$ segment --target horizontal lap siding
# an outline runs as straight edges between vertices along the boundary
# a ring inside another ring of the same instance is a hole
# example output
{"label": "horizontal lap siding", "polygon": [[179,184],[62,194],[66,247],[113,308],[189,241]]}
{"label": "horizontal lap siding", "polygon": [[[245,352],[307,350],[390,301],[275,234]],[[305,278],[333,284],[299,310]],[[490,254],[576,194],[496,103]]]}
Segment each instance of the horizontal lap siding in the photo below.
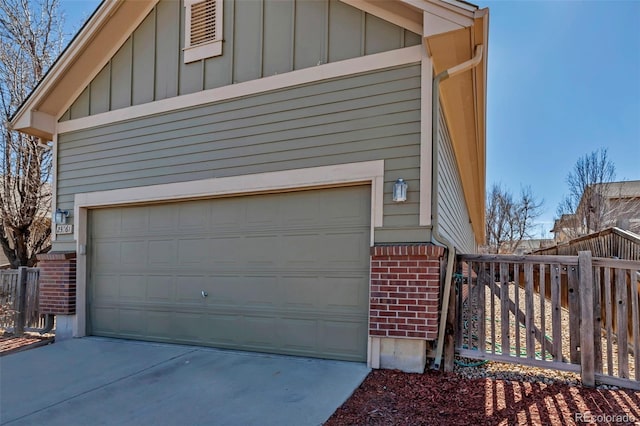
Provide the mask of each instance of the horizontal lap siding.
{"label": "horizontal lap siding", "polygon": [[475,240],[464,196],[461,179],[459,173],[450,135],[447,126],[442,109],[440,109],[438,144],[438,217],[441,233],[454,244],[457,250],[467,253],[472,253],[476,252]]}
{"label": "horizontal lap siding", "polygon": [[[420,68],[417,64],[343,78],[181,110],[139,119],[59,135],[57,207],[72,209],[74,194],[78,193],[175,182],[384,159],[385,163],[384,227],[418,226],[420,113]],[[391,200],[392,183],[400,176],[409,182],[409,203],[393,204]]]}

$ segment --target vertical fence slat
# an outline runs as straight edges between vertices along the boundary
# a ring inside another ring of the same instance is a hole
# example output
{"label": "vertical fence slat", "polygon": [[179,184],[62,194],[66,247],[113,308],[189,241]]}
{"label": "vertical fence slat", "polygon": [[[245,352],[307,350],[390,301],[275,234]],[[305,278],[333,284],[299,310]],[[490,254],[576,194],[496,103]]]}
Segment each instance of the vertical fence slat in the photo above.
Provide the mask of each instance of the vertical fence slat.
{"label": "vertical fence slat", "polygon": [[540,307],[540,320],[542,337],[541,342],[541,359],[546,360],[547,343],[546,334],[546,326],[545,322],[546,316],[546,308],[545,304],[546,298],[546,287],[545,264],[541,263],[539,266],[539,284],[538,291],[539,289]]}
{"label": "vertical fence slat", "polygon": [[570,359],[571,363],[578,364],[580,363],[580,352],[579,354],[580,338],[579,320],[581,313],[580,309],[579,290],[579,281],[578,270],[575,265],[567,265],[568,285],[568,296],[569,318],[570,355]]}
{"label": "vertical fence slat", "polygon": [[507,263],[500,263],[500,298],[501,320],[501,353],[508,355],[510,354],[510,347],[509,330],[510,326],[509,321],[509,268]]}
{"label": "vertical fence slat", "polygon": [[602,300],[601,277],[601,267],[594,267],[593,270],[593,288],[594,292],[593,299],[594,307],[593,305],[594,321],[593,334],[595,361],[594,368],[596,373],[603,373],[602,344]]}
{"label": "vertical fence slat", "polygon": [[638,302],[637,281],[634,276],[636,274],[631,270],[631,297],[632,315],[631,319],[632,321],[633,343],[633,351],[635,378],[636,380],[640,380],[640,357],[638,352],[640,349],[640,338],[639,334],[640,332],[639,315]]}
{"label": "vertical fence slat", "polygon": [[521,324],[519,316],[517,313],[520,308],[519,293],[520,295],[520,276],[519,278],[520,270],[519,265],[515,263],[514,268],[514,290],[515,308],[514,312],[515,320],[515,351],[516,357],[521,357],[521,351],[520,332]]}
{"label": "vertical fence slat", "polygon": [[477,285],[479,289],[479,295],[478,299],[479,307],[478,329],[479,335],[479,340],[478,345],[481,353],[486,353],[486,338],[485,334],[486,330],[486,303],[485,299],[486,285],[484,278],[484,275],[486,264],[483,262],[479,264],[477,275]]}
{"label": "vertical fence slat", "polygon": [[474,294],[473,295],[472,304],[473,308],[472,313],[470,333],[469,337],[471,341],[470,347],[477,350],[477,330],[479,318],[478,309],[478,286],[476,281],[474,284],[473,275],[473,269],[475,264],[473,262],[469,262],[467,270],[467,281],[470,293]]}
{"label": "vertical fence slat", "polygon": [[[533,263],[528,263],[524,265],[525,271],[525,314],[526,344],[527,358],[535,359],[535,347],[534,306],[533,295],[534,291],[533,280]],[[542,335],[541,342],[544,341],[544,332],[542,331]]]}
{"label": "vertical fence slat", "polygon": [[491,310],[491,319],[490,317],[491,325],[491,353],[495,355],[496,349],[496,333],[495,326],[496,328],[495,313],[495,277],[495,263],[491,262],[490,265],[490,274],[491,298],[490,304]]}
{"label": "vertical fence slat", "polygon": [[613,343],[612,341],[613,337],[613,312],[612,291],[611,268],[606,267],[604,271],[605,302],[605,313],[607,344],[606,352],[607,354],[607,375],[613,375],[613,349],[612,351]]}
{"label": "vertical fence slat", "polygon": [[562,361],[562,335],[561,312],[561,293],[560,289],[561,283],[561,272],[559,264],[553,264],[550,271],[551,277],[551,296],[552,318],[552,332],[553,340],[554,360],[560,362]]}
{"label": "vertical fence slat", "polygon": [[616,274],[616,311],[617,317],[616,328],[618,356],[618,376],[624,378],[629,378],[628,359],[628,355],[627,306],[627,295],[626,274],[626,270],[617,268],[615,272]]}

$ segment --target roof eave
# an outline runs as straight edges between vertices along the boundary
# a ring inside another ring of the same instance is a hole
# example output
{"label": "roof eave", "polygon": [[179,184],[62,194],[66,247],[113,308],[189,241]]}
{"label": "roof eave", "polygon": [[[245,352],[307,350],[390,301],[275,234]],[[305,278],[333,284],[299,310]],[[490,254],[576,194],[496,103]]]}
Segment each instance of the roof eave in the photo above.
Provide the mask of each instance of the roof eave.
{"label": "roof eave", "polygon": [[91,17],[17,111],[11,119],[9,124],[11,128],[29,134],[51,140],[53,133],[50,123],[55,123],[73,101],[127,39],[131,32],[159,0],[147,0],[134,2],[116,1],[103,1]]}

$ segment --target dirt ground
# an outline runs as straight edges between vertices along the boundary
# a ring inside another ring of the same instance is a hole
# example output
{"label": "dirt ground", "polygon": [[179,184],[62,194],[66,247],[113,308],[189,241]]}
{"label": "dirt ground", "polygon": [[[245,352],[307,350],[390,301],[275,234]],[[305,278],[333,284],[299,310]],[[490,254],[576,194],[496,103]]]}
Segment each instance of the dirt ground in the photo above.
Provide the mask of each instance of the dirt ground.
{"label": "dirt ground", "polygon": [[16,337],[11,334],[0,334],[0,356],[8,355],[8,354],[21,351],[48,344],[53,343],[53,337],[49,335],[45,336],[41,336],[28,333],[20,337]]}
{"label": "dirt ground", "polygon": [[324,425],[331,426],[348,425],[519,425],[640,424],[640,392],[621,389],[595,389],[556,383],[552,384],[521,382],[488,378],[468,379],[453,373],[428,371],[424,374],[411,374],[387,370],[373,370],[354,393],[330,418]]}

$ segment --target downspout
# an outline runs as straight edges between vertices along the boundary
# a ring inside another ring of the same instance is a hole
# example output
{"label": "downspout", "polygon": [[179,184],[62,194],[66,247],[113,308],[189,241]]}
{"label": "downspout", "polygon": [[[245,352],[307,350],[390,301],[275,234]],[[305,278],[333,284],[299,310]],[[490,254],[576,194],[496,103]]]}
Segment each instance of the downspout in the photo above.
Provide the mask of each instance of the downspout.
{"label": "downspout", "polygon": [[471,69],[478,65],[482,59],[483,51],[483,45],[478,45],[475,50],[474,57],[469,60],[448,69],[440,73],[434,78],[432,88],[432,170],[431,207],[432,221],[431,242],[437,245],[445,247],[448,253],[447,266],[443,290],[442,306],[441,309],[435,359],[432,368],[436,370],[440,368],[441,361],[446,328],[446,319],[448,314],[448,310],[455,257],[455,247],[447,238],[442,236],[439,231],[438,210],[438,143],[440,106],[439,97],[439,90],[440,82],[461,73]]}

